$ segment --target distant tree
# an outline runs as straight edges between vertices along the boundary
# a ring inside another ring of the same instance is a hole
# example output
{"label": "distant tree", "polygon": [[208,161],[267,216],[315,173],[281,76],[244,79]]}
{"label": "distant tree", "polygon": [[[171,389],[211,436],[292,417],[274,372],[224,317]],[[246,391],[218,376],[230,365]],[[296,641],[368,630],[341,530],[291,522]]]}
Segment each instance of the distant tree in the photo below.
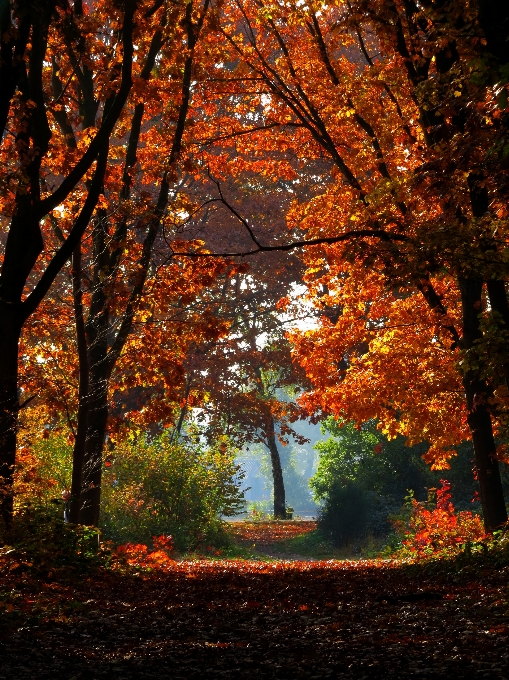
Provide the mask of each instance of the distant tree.
{"label": "distant tree", "polygon": [[276,307],[283,290],[280,282],[274,282],[272,272],[249,271],[245,274],[237,274],[217,314],[229,323],[228,332],[216,342],[200,347],[195,368],[196,379],[206,396],[202,406],[202,415],[209,437],[213,438],[223,432],[240,446],[248,442],[262,442],[270,453],[274,493],[274,515],[278,518],[286,518],[286,495],[279,447],[293,437],[297,442],[305,440],[292,427],[292,422],[304,416],[305,412],[291,399],[281,397],[283,390],[295,386],[303,379],[302,371],[292,362],[289,344],[285,337],[285,320]]}

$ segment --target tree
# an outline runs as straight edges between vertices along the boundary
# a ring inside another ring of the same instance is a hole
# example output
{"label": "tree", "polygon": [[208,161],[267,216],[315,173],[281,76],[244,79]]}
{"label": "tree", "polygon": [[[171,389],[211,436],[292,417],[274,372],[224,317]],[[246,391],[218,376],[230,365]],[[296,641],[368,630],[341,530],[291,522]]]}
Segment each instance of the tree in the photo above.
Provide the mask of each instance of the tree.
{"label": "tree", "polygon": [[[72,289],[62,281],[57,296],[73,303],[76,341],[69,344],[68,335],[60,344],[60,368],[67,364],[69,376],[77,370],[79,381],[78,395],[65,390],[65,410],[75,438],[70,520],[96,526],[99,516],[103,447],[107,430],[109,389],[112,373],[132,330],[136,315],[144,305],[143,290],[147,277],[152,277],[167,257],[167,246],[160,233],[167,219],[167,206],[170,198],[177,200],[179,170],[185,161],[183,157],[184,135],[191,98],[191,80],[196,70],[198,38],[210,5],[206,0],[204,5],[189,3],[184,7],[169,7],[158,13],[158,29],[147,43],[147,53],[137,78],[135,92],[127,104],[114,146],[112,161],[102,189],[101,205],[91,220],[90,238],[74,251],[72,266]],[[93,89],[82,92],[82,107],[92,112],[91,119],[73,121],[61,111],[56,121],[70,149],[76,149],[80,133],[91,124],[96,108]],[[180,286],[185,278],[188,291],[199,288],[192,280],[192,267],[181,266],[164,266],[164,276],[159,276],[172,291],[169,300],[182,293]],[[64,90],[61,67],[54,61],[52,76],[53,95],[58,98]],[[63,224],[51,219],[53,231],[59,242],[64,239]],[[34,328],[39,328],[39,337],[35,336],[34,348],[40,357],[41,327],[36,318]],[[53,342],[44,350],[56,355],[57,351]],[[160,252],[153,252],[159,236]],[[196,264],[198,280],[203,268]],[[68,351],[70,344],[77,349],[75,354]],[[222,267],[219,262],[210,271]],[[172,282],[169,274],[177,275]]]}
{"label": "tree", "polygon": [[[84,9],[80,1],[71,5],[44,0],[31,3],[3,3],[1,18],[1,81],[7,84],[2,90],[1,106],[3,175],[1,188],[3,225],[6,235],[0,285],[0,344],[2,355],[0,366],[0,477],[2,481],[1,515],[5,526],[10,527],[13,507],[12,477],[15,460],[17,420],[20,405],[18,401],[18,344],[23,325],[36,309],[66,261],[70,258],[100,201],[108,162],[109,143],[124,110],[140,62],[133,60],[135,46],[142,55],[145,51],[145,39],[156,30],[158,14],[150,6],[127,1],[122,9],[107,2],[90,4]],[[45,229],[50,214],[58,215],[62,210],[69,211],[63,242],[53,251],[44,249]],[[72,111],[72,120],[87,119],[89,123],[76,148],[71,148],[56,122]],[[83,93],[95,87],[94,112],[76,107],[75,102],[84,103]],[[51,87],[52,69],[66,79],[64,89],[56,98]]]}
{"label": "tree", "polygon": [[[313,412],[321,410],[360,420],[376,417],[389,434],[404,433],[411,442],[430,441],[429,461],[442,467],[468,429],[473,440],[486,528],[493,529],[507,520],[494,435],[504,435],[509,426],[509,306],[505,285],[507,274],[507,203],[506,158],[507,54],[503,34],[508,11],[500,4],[474,6],[464,0],[409,2],[340,0],[313,8],[299,2],[277,3],[247,0],[215,7],[201,47],[204,58],[195,69],[194,106],[185,183],[193,196],[182,210],[179,237],[187,236],[195,245],[172,244],[171,256],[211,259],[302,248],[310,300],[324,315],[319,329],[295,336],[296,355],[317,387],[304,400]],[[101,4],[97,8],[120,23],[124,50],[122,63],[104,47],[94,20],[76,4],[69,12],[12,16],[18,32],[3,33],[7,59],[2,66],[11,84],[18,53],[26,53],[27,83],[20,74],[11,112],[19,127],[17,147],[9,134],[4,137],[5,154],[12,167],[24,168],[28,184],[15,173],[7,178],[18,192],[9,209],[12,217],[2,275],[6,286],[22,281],[5,311],[7,319],[16,305],[34,309],[73,250],[95,211],[95,321],[103,323],[114,307],[101,281],[106,234],[105,195],[116,187],[135,203],[151,233],[157,233],[160,217],[137,194],[127,135],[132,111],[126,112],[132,67],[125,59],[132,49],[131,31],[139,43],[134,68],[137,75],[144,67],[137,54],[148,53],[167,10],[157,5],[122,12]],[[27,261],[21,244],[22,210],[34,221],[61,205],[64,242],[31,294],[22,303],[22,289],[31,273],[44,268],[40,237]],[[262,221],[260,230],[225,198],[224,189],[231,182],[251,207],[266,190],[284,219]],[[91,369],[99,371],[91,394],[100,394],[96,422],[105,422],[105,326],[89,329],[96,358],[86,357]],[[4,429],[13,452],[17,397],[11,368],[9,418]],[[80,145],[89,134],[80,121],[86,115],[91,123],[102,116],[98,134],[81,157]],[[99,481],[103,426],[97,426],[90,466]],[[53,194],[49,188],[59,171],[81,158]],[[6,357],[12,357],[21,325],[16,333],[4,334]],[[54,131],[36,117],[50,111],[47,101],[54,101]],[[112,245],[105,264],[121,271],[117,244]],[[80,133],[74,149],[64,129],[75,120]],[[211,233],[218,206],[229,213],[217,233]],[[117,23],[112,22],[108,45],[118,51]],[[119,299],[118,318],[133,319],[119,308],[130,297],[124,290]],[[29,264],[21,272],[14,245]],[[127,154],[124,165],[115,161],[113,149]],[[8,489],[11,454],[3,468]],[[232,237],[232,223],[239,225],[243,238]],[[35,156],[20,152],[27,140]],[[208,192],[201,211],[193,203]],[[183,87],[178,119],[185,115]],[[73,210],[80,199],[82,208],[76,221]],[[131,250],[141,250],[141,239],[134,239]],[[198,245],[195,230],[207,233]],[[86,60],[87,51],[105,58]],[[184,386],[183,417],[189,395]],[[111,152],[101,142],[112,138]],[[228,337],[226,328],[212,338]],[[74,295],[79,307],[79,280]],[[98,92],[89,97],[91,82]]]}
{"label": "tree", "polygon": [[[81,278],[78,263],[74,268],[74,294],[78,343],[87,348],[79,353],[80,367],[80,397],[75,448],[70,520],[96,526],[99,522],[104,443],[108,418],[108,389],[112,373],[130,334],[153,258],[152,252],[164,218],[172,187],[176,182],[190,100],[196,46],[210,3],[206,0],[197,9],[191,1],[180,14],[164,17],[163,24],[178,19],[172,44],[182,43],[186,48],[176,55],[163,50],[158,71],[158,87],[151,84],[151,100],[147,100],[146,89],[134,110],[125,151],[123,170],[111,179],[106,193],[110,201],[111,218],[104,211],[96,222],[92,233],[93,247],[89,310],[85,320],[82,304]],[[140,78],[148,81],[163,43],[170,41],[161,32],[149,52]],[[169,124],[154,98],[163,92],[167,99],[165,108],[170,111]],[[138,256],[128,270],[124,253],[126,248]],[[154,166],[154,151],[157,147],[159,155],[159,178]],[[147,193],[147,183],[155,195],[143,201],[142,195]],[[133,172],[138,164],[140,178],[134,183]],[[145,109],[150,111],[152,121],[145,120]],[[140,153],[140,146],[148,146],[149,153]],[[120,202],[116,207],[111,197],[120,196]],[[131,214],[133,203],[137,208],[136,215]],[[160,185],[157,194],[153,189],[156,182]],[[119,304],[119,298],[125,298],[124,305]],[[181,81],[175,76],[182,72]]]}
{"label": "tree", "polygon": [[[395,3],[382,1],[375,3],[340,2],[320,8],[320,12],[295,2],[279,6],[257,2],[238,3],[221,30],[231,46],[231,62],[236,59],[233,109],[262,110],[257,117],[257,154],[275,149],[283,140],[300,159],[327,155],[332,177],[326,192],[289,212],[288,223],[307,228],[308,237],[335,237],[338,245],[305,251],[313,299],[319,300],[318,286],[333,293],[317,303],[330,308],[335,321],[344,311],[334,298],[355,272],[349,307],[360,306],[359,291],[368,292],[374,275],[380,278],[360,313],[368,343],[376,336],[377,319],[370,320],[369,307],[384,290],[396,299],[425,304],[423,323],[431,330],[417,342],[428,339],[427,356],[438,341],[445,349],[448,378],[467,397],[461,409],[473,439],[486,528],[493,529],[507,520],[493,431],[504,407],[503,386],[499,376],[505,370],[507,313],[504,206],[507,196],[502,152],[498,152],[505,129],[504,119],[485,77],[485,60],[491,61],[475,9],[465,3]],[[355,346],[344,336],[342,354],[330,356],[329,365],[339,364],[339,371],[319,378],[320,385],[329,384],[327,393],[316,394],[315,402],[339,413],[341,374],[368,360],[366,344]],[[329,338],[334,335],[333,324],[326,325],[301,343],[297,352],[315,380],[318,376],[312,352],[326,353]],[[412,420],[422,439],[427,439],[427,420],[412,419],[426,410],[423,398],[420,412],[405,417],[404,410],[385,408],[384,426],[403,429]],[[492,306],[481,323],[484,290]],[[498,341],[496,359],[486,350]],[[453,377],[455,360],[462,360],[462,368]],[[246,115],[244,131],[253,126]],[[450,423],[443,408],[441,421]],[[262,127],[266,142],[259,143]],[[497,340],[490,334],[498,328]]]}
{"label": "tree", "polygon": [[285,324],[275,305],[281,294],[281,282],[275,282],[269,274],[251,268],[248,273],[233,275],[227,290],[223,288],[212,314],[224,322],[224,331],[219,337],[190,346],[186,387],[186,407],[192,390],[202,392],[195,404],[201,407],[200,418],[209,439],[213,440],[224,433],[239,446],[252,442],[262,442],[270,453],[274,491],[274,516],[282,519],[286,518],[285,489],[278,440],[285,444],[290,436],[299,441],[303,439],[293,429],[291,423],[305,414],[291,399],[282,398],[281,391],[295,385],[302,377],[292,364],[289,345],[284,336]]}
{"label": "tree", "polygon": [[[236,267],[232,263],[236,251],[240,252],[250,245],[250,224],[256,223],[258,233],[266,233],[271,238],[287,231],[283,216],[296,193],[309,195],[309,188],[290,181],[280,182],[275,191],[272,182],[251,172],[241,173],[219,171],[226,181],[215,179],[211,169],[217,170],[218,157],[214,150],[206,149],[203,153],[208,172],[200,183],[189,183],[188,196],[195,202],[188,207],[190,217],[181,230],[184,235],[204,238],[203,249],[186,255],[204,261],[209,257],[213,263],[219,254],[227,249],[229,265],[213,289],[201,293],[196,303],[215,320],[218,333],[189,345],[186,376],[182,391],[182,407],[175,434],[179,436],[191,406],[200,408],[208,438],[213,439],[224,432],[240,446],[250,441],[262,441],[270,451],[274,485],[274,515],[280,518],[286,517],[284,483],[278,441],[286,442],[288,435],[301,439],[291,427],[291,422],[304,415],[292,400],[282,399],[278,391],[295,384],[303,377],[298,368],[292,365],[288,344],[284,336],[287,322],[277,308],[278,302],[293,284],[301,281],[302,266],[298,258],[290,254],[278,253],[253,258],[248,264],[242,261]],[[232,151],[226,158],[234,167],[236,159]]]}

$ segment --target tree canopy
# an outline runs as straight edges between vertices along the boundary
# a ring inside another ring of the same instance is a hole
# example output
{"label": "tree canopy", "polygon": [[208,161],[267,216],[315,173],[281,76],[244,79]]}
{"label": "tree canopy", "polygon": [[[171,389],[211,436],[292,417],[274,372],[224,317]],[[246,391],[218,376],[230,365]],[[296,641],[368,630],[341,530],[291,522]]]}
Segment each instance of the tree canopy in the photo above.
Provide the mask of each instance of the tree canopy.
{"label": "tree canopy", "polygon": [[[505,461],[509,427],[507,138],[509,65],[508,12],[503,3],[463,0],[336,0],[332,3],[250,0],[194,0],[186,4],[148,0],[107,1],[36,0],[1,4],[2,162],[0,189],[3,259],[0,280],[0,464],[3,523],[9,528],[13,511],[13,478],[21,409],[42,406],[49,427],[66,428],[73,443],[72,521],[96,525],[99,517],[105,440],[113,446],[128,422],[156,436],[169,427],[179,437],[185,420],[199,410],[210,435],[221,430],[236,438],[265,440],[273,458],[274,479],[279,476],[277,441],[292,433],[292,421],[307,414],[316,419],[330,415],[359,425],[375,418],[389,440],[401,434],[409,445],[427,443],[425,459],[433,468],[444,469],[463,440],[472,439],[485,526],[491,531],[508,521],[498,463]],[[305,391],[297,403],[277,398],[276,388],[297,384]],[[308,315],[315,319],[308,327],[287,320]],[[284,489],[277,510],[284,513]]]}

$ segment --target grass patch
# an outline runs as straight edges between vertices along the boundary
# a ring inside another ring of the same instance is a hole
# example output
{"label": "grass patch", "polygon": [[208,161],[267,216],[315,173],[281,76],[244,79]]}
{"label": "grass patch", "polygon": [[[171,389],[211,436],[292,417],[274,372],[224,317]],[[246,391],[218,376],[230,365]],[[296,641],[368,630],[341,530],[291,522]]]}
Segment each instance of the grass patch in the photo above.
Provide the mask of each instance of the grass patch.
{"label": "grass patch", "polygon": [[216,550],[198,550],[181,553],[175,558],[186,560],[201,560],[205,559],[212,560],[232,560],[243,559],[250,560],[254,558],[254,551],[252,547],[242,545],[231,542],[230,544],[221,547]]}
{"label": "grass patch", "polygon": [[335,553],[337,552],[323,534],[318,529],[289,539],[282,542],[281,547],[287,552],[301,555],[318,559],[331,559],[336,557]]}

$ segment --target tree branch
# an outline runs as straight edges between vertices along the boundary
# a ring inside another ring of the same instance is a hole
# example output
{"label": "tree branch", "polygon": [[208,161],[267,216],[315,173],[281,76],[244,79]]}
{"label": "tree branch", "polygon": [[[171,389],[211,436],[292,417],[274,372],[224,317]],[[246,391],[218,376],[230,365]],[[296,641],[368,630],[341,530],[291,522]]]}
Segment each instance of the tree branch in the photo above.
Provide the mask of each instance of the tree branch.
{"label": "tree branch", "polygon": [[98,132],[81,158],[55,191],[51,195],[40,201],[36,212],[39,219],[58,206],[67,197],[91,166],[109,138],[128,97],[132,84],[132,63],[134,50],[132,37],[134,26],[133,17],[136,4],[131,1],[126,6],[122,35],[123,55],[120,87],[106,116]]}
{"label": "tree branch", "polygon": [[84,205],[69,234],[51,260],[34,289],[21,305],[21,320],[23,324],[32,313],[33,313],[48,291],[54,280],[75,249],[87,227],[98,202],[99,197],[103,190],[104,177],[107,165],[108,152],[109,148],[107,144],[101,151]]}
{"label": "tree branch", "polygon": [[409,241],[408,236],[392,234],[386,231],[377,229],[363,229],[346,232],[343,234],[333,237],[327,237],[305,240],[293,241],[289,243],[269,246],[258,244],[257,248],[248,251],[240,252],[226,252],[222,253],[200,252],[185,252],[173,251],[172,256],[179,256],[195,258],[202,257],[243,257],[253,255],[260,252],[287,251],[308,246],[340,243],[351,239],[366,238],[376,238],[388,242],[392,242],[396,241],[405,242]]}

